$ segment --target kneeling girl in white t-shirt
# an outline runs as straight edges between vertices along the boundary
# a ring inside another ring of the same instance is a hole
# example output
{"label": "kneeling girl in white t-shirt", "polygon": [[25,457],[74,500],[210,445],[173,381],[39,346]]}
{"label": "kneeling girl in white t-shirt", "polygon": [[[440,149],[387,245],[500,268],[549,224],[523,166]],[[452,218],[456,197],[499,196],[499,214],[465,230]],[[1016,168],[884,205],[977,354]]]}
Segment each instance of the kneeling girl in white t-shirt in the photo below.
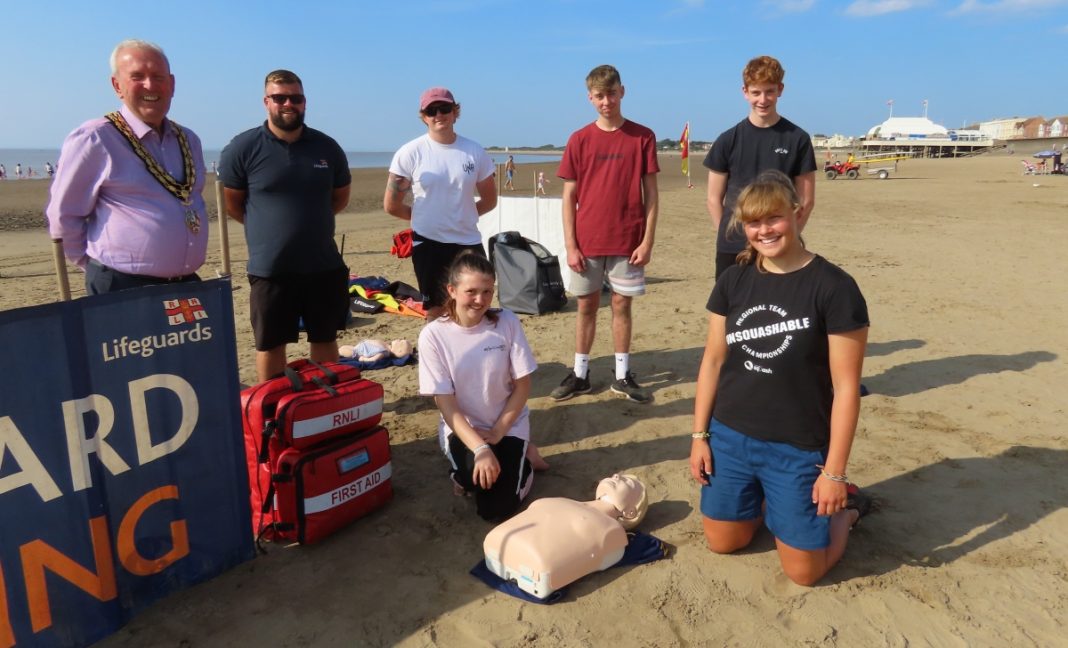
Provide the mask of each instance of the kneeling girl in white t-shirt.
{"label": "kneeling girl in white t-shirt", "polygon": [[529,414],[526,403],[531,387],[531,375],[537,366],[518,318],[510,311],[490,308],[494,293],[494,270],[487,258],[467,252],[460,254],[449,269],[445,315],[429,322],[419,336],[419,374],[421,394],[432,395],[441,414],[439,441],[450,466],[450,474],[458,492],[474,493],[479,516],[490,521],[513,515],[533,484],[533,470],[548,467],[530,442]]}

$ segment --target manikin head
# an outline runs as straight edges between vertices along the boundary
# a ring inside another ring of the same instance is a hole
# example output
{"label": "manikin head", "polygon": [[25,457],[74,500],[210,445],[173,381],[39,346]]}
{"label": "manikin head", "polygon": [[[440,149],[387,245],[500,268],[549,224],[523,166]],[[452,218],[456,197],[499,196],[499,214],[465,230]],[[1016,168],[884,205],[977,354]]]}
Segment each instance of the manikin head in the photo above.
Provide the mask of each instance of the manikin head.
{"label": "manikin head", "polygon": [[411,354],[413,350],[412,344],[408,341],[404,339],[395,339],[390,341],[389,348],[392,354],[396,357],[400,358]]}
{"label": "manikin head", "polygon": [[596,499],[607,502],[616,508],[619,513],[617,520],[627,531],[636,527],[645,517],[648,507],[648,500],[646,490],[641,481],[635,475],[622,475],[616,474],[609,478],[602,479],[599,483],[595,493]]}

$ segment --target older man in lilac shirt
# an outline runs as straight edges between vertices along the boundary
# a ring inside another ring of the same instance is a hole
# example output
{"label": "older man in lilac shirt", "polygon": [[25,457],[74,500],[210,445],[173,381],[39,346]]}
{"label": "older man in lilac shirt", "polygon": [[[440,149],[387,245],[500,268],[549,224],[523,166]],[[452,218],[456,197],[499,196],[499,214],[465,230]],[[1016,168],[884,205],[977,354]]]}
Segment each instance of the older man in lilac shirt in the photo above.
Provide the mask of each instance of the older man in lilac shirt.
{"label": "older man in lilac shirt", "polygon": [[62,239],[66,259],[86,272],[86,288],[89,295],[161,283],[199,280],[195,273],[205,260],[209,222],[202,196],[205,168],[200,140],[192,131],[166,119],[174,92],[174,81],[166,56],[158,46],[145,41],[127,40],[118,44],[111,55],[112,85],[123,104],[119,111],[86,122],[69,135],[63,145],[46,213],[52,238]]}

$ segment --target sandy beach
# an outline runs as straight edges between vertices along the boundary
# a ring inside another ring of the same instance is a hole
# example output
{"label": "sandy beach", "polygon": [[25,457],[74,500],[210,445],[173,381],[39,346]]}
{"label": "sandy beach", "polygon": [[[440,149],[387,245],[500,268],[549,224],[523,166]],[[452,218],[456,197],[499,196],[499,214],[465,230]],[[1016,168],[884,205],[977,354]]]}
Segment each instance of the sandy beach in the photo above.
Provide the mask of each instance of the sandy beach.
{"label": "sandy beach", "polygon": [[[687,190],[677,157],[662,157],[660,220],[646,295],[636,300],[632,368],[655,395],[652,405],[630,404],[607,391],[612,369],[608,310],[602,307],[592,369],[593,394],[554,404],[547,395],[567,371],[573,355],[574,302],[561,313],[521,319],[538,361],[530,404],[533,436],[552,468],[537,476],[532,497],[592,498],[597,480],[616,472],[634,472],[650,488],[650,512],[640,528],[672,545],[667,560],[594,574],[574,584],[565,600],[553,606],[530,605],[496,592],[469,576],[490,526],[476,518],[472,501],[452,496],[436,440],[436,409],[418,394],[417,368],[407,366],[367,373],[386,387],[386,425],[392,438],[395,501],[316,547],[269,546],[267,553],[207,583],[163,599],[99,645],[107,648],[241,646],[1063,646],[1068,610],[1068,334],[1068,253],[1068,176],[1022,176],[1017,158],[997,153],[965,160],[906,160],[888,180],[817,180],[816,208],[804,236],[809,247],[852,273],[867,296],[872,325],[863,381],[873,394],[864,399],[848,475],[876,497],[878,508],[852,533],[845,559],[814,589],[794,585],[782,575],[772,538],[765,532],[741,555],[715,556],[704,547],[697,510],[699,492],[686,467],[696,375],[706,332],[705,302],[712,284],[714,235],[705,208],[705,175],[698,155],[691,160],[696,188]],[[50,243],[40,214],[47,199],[47,181],[0,181],[0,310],[56,300]],[[410,262],[389,256],[390,237],[402,224],[380,211],[385,170],[354,169],[353,201],[336,227],[352,272],[414,282]],[[240,380],[252,382],[254,369],[242,227],[230,224]],[[421,320],[382,314],[356,317],[343,342],[375,337],[417,339]],[[551,196],[561,192],[552,163],[519,166],[516,195],[532,195],[536,170],[546,170]],[[216,220],[203,277],[213,277],[221,265]],[[76,297],[85,294],[81,276],[71,275]]]}

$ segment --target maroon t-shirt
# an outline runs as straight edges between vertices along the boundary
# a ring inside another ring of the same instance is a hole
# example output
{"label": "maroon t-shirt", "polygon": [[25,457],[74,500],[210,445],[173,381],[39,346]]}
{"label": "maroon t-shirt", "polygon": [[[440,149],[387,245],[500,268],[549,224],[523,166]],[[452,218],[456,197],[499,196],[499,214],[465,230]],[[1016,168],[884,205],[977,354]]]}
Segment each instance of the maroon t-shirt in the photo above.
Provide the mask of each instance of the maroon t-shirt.
{"label": "maroon t-shirt", "polygon": [[584,256],[629,256],[638,246],[643,238],[646,219],[642,196],[642,178],[647,174],[659,172],[655,136],[652,130],[628,120],[619,129],[609,132],[602,130],[592,123],[573,133],[568,141],[558,172],[559,178],[575,181],[577,203],[576,224],[576,237],[579,248]]}

